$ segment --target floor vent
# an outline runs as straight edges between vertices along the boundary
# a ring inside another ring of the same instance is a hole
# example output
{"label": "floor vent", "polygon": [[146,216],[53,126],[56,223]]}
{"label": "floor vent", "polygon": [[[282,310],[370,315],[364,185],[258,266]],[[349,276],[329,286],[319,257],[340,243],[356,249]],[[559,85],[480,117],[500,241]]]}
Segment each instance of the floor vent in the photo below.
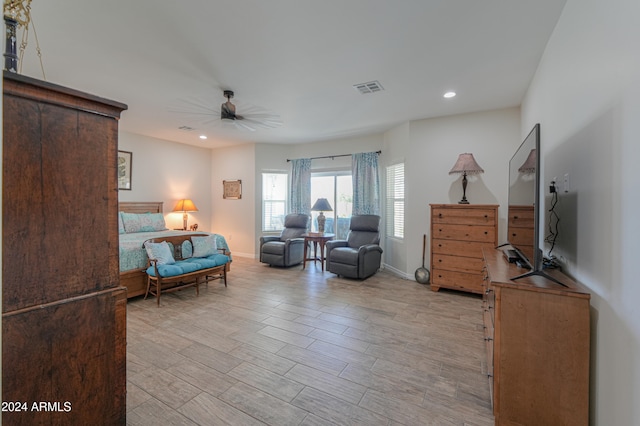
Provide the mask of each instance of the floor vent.
{"label": "floor vent", "polygon": [[377,81],[372,81],[368,82],[354,85],[353,87],[357,90],[362,94],[366,94],[378,92],[384,90],[384,89],[381,84]]}

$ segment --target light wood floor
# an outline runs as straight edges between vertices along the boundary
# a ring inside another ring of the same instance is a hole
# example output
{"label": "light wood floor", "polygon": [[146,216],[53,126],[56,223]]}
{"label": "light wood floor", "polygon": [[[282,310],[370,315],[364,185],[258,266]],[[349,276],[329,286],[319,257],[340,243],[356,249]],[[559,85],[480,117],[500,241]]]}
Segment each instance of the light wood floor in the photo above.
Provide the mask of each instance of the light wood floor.
{"label": "light wood floor", "polygon": [[300,266],[287,269],[273,268],[253,260],[235,257],[226,287],[216,281],[201,289],[197,298],[193,288],[161,297],[161,307],[157,309],[155,300],[134,299],[128,302],[127,357],[127,423],[131,425],[346,425],[493,425],[484,349],[481,302],[480,297],[446,291],[432,292],[429,288],[383,271],[364,281],[339,278],[311,264],[303,271]]}

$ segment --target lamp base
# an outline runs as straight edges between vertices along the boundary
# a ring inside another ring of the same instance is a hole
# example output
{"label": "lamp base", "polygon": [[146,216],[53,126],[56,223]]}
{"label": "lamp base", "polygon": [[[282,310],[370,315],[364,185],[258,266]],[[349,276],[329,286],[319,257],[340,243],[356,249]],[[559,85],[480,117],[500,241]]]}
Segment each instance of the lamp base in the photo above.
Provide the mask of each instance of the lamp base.
{"label": "lamp base", "polygon": [[318,232],[320,233],[324,233],[326,218],[323,213],[324,212],[320,212],[317,219],[318,227]]}
{"label": "lamp base", "polygon": [[188,215],[185,211],[185,213],[183,213],[183,230],[185,230],[185,232],[188,228]]}
{"label": "lamp base", "polygon": [[467,178],[467,173],[465,172],[464,171],[462,183],[463,191],[463,196],[461,200],[461,201],[458,202],[458,204],[470,204],[466,198]]}

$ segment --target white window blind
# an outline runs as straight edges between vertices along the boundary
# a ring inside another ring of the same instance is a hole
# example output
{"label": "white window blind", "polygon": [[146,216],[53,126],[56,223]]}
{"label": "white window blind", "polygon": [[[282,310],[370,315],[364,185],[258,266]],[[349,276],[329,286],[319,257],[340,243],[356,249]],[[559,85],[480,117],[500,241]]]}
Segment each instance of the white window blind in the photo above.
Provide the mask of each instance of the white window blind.
{"label": "white window blind", "polygon": [[286,214],[287,196],[287,185],[288,175],[285,173],[262,173],[262,204],[263,218],[262,225],[263,231],[279,231],[283,230],[284,218]]}
{"label": "white window blind", "polygon": [[404,184],[405,180],[404,175],[404,163],[399,163],[386,167],[386,173],[387,177],[386,184],[387,189],[386,230],[387,236],[399,238],[404,238],[404,213],[405,197]]}

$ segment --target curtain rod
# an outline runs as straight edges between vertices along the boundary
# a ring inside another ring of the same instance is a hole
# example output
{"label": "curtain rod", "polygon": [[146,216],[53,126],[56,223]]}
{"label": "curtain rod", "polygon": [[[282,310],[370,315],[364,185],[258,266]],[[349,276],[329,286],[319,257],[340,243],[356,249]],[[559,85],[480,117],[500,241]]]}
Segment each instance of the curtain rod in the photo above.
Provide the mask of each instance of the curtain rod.
{"label": "curtain rod", "polygon": [[[326,159],[328,158],[333,159],[339,157],[353,156],[351,155],[353,154],[344,154],[340,155],[335,155],[323,156],[313,157],[309,158],[312,160],[317,159]],[[375,152],[377,154],[381,154],[381,152],[380,150]],[[288,162],[293,161],[290,159],[285,160]]]}

